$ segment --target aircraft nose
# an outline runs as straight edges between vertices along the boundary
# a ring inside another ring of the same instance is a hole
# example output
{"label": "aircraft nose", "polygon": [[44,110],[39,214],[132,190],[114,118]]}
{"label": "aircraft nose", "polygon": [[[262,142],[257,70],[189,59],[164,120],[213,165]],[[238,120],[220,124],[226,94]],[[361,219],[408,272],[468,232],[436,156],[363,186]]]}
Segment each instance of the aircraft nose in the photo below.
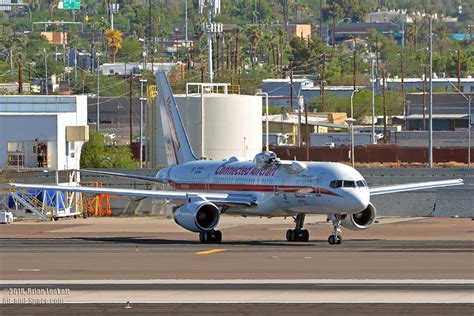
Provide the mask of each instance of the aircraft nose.
{"label": "aircraft nose", "polygon": [[369,203],[370,199],[368,192],[367,192],[360,190],[356,190],[358,191],[352,193],[351,196],[351,205],[352,211],[361,211],[366,209]]}

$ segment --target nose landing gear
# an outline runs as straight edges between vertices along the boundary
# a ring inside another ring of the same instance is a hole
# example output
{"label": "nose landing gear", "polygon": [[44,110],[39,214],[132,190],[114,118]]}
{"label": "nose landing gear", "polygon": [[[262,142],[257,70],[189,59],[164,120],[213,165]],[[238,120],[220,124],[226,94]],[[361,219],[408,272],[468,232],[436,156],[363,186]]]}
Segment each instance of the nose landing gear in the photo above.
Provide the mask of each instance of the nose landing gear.
{"label": "nose landing gear", "polygon": [[341,225],[341,219],[342,215],[340,214],[334,214],[334,215],[330,217],[331,223],[332,221],[333,229],[332,233],[328,238],[329,245],[330,244],[340,244],[342,243],[342,239],[341,232],[342,234]]}
{"label": "nose landing gear", "polygon": [[287,241],[292,242],[305,242],[309,241],[309,234],[308,230],[304,229],[303,228],[305,216],[305,214],[298,214],[295,221],[296,225],[295,229],[291,230],[291,229],[287,231],[286,236]]}

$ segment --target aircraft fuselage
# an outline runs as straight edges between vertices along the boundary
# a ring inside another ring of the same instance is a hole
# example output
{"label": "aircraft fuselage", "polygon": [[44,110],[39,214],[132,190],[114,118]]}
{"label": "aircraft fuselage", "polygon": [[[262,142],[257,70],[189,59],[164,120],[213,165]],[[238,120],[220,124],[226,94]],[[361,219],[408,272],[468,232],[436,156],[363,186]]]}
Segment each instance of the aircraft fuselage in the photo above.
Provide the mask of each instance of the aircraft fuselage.
{"label": "aircraft fuselage", "polygon": [[[307,163],[307,169],[302,172],[296,173],[289,172],[284,166],[276,164],[263,168],[257,168],[256,164],[251,161],[240,161],[232,158],[226,161],[195,161],[168,167],[160,171],[157,176],[161,180],[169,183],[175,190],[201,192],[225,192],[231,194],[250,194],[256,197],[257,207],[245,208],[239,207],[226,209],[226,213],[235,213],[260,216],[285,216],[300,213],[328,214],[337,213],[343,213],[347,214],[360,212],[368,206],[370,195],[366,182],[360,173],[347,165],[337,163],[319,162]],[[339,180],[346,181],[350,186],[335,187],[333,182]]]}

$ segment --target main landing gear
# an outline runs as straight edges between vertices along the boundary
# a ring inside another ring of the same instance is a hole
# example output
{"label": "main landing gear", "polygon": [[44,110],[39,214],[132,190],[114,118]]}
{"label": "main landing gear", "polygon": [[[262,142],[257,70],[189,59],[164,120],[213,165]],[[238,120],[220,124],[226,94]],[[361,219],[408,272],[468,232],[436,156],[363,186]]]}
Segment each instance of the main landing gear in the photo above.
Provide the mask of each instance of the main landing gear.
{"label": "main landing gear", "polygon": [[307,242],[309,239],[309,234],[308,230],[304,229],[303,228],[305,216],[305,214],[298,214],[295,221],[296,225],[295,229],[291,230],[291,229],[287,231],[286,236],[287,241],[294,242],[298,241],[301,242]]}
{"label": "main landing gear", "polygon": [[332,216],[330,216],[330,221],[332,222],[333,228],[332,234],[328,237],[328,240],[329,244],[340,244],[342,243],[342,239],[341,232],[342,234],[341,225],[341,219],[342,215],[340,214],[335,214]]}
{"label": "main landing gear", "polygon": [[211,231],[207,231],[201,232],[199,234],[199,239],[201,243],[220,243],[222,240],[222,235],[221,231],[217,230],[209,230]]}

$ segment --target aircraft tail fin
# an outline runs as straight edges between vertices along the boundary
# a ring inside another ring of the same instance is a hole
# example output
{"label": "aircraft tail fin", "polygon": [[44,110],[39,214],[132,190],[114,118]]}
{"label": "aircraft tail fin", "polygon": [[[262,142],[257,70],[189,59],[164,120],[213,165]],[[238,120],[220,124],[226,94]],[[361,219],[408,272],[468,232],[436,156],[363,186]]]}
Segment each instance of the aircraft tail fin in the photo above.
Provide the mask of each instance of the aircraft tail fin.
{"label": "aircraft tail fin", "polygon": [[173,164],[173,159],[176,164],[182,164],[191,161],[198,160],[193,152],[181,118],[181,116],[168,81],[165,72],[161,71],[156,72],[157,95],[158,99],[163,130],[163,135],[165,139],[165,145],[168,162],[168,164]]}

